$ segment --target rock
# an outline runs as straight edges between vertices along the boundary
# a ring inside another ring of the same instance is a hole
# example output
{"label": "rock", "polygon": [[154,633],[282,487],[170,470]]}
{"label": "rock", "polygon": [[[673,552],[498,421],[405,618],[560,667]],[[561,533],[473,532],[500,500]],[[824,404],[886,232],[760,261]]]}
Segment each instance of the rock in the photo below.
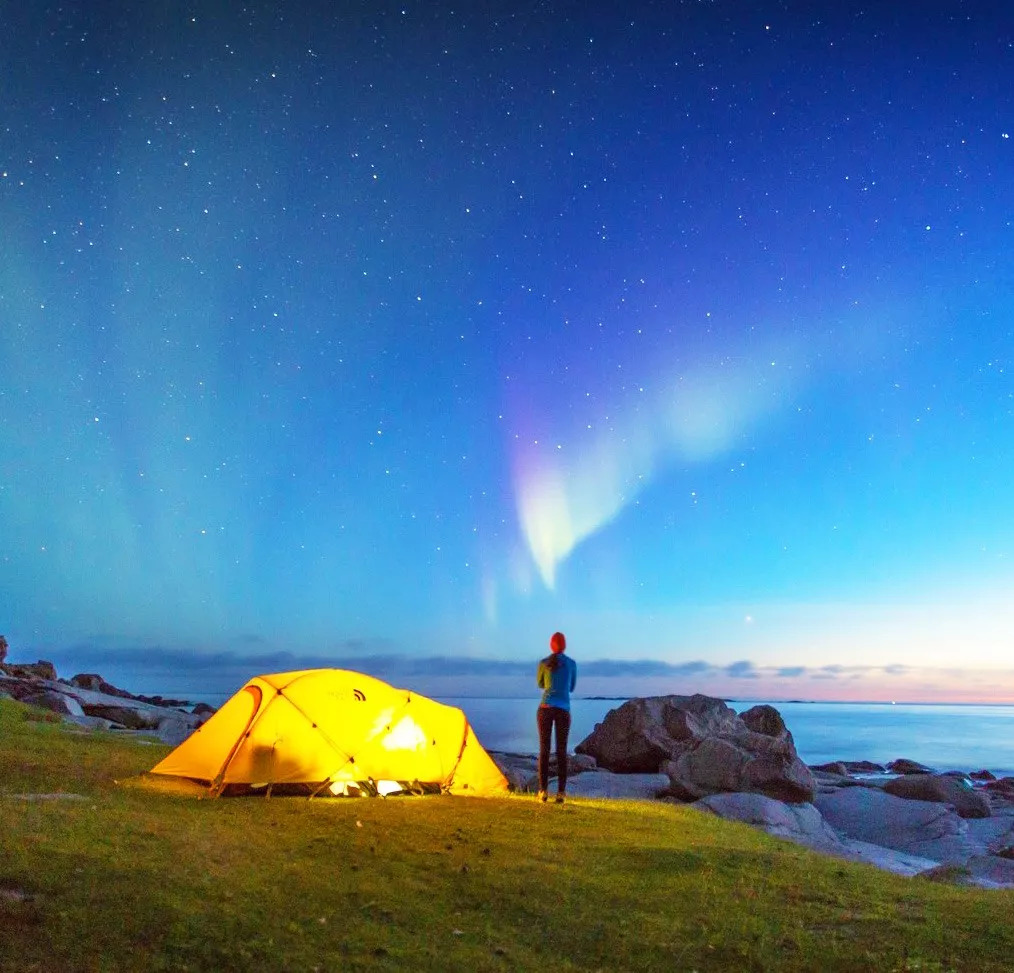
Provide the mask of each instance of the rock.
{"label": "rock", "polygon": [[568,780],[567,789],[568,796],[595,798],[642,799],[655,799],[666,791],[670,782],[665,774],[617,774],[604,771],[595,771],[581,774],[572,780]]}
{"label": "rock", "polygon": [[944,774],[927,774],[921,773],[896,778],[886,783],[883,790],[887,793],[902,798],[951,804],[962,818],[986,818],[992,815],[991,805],[985,794],[975,791],[964,779]]}
{"label": "rock", "polygon": [[831,794],[817,794],[813,802],[829,824],[845,837],[916,855],[936,861],[962,861],[973,855],[986,852],[984,844],[969,833],[968,824],[945,804],[899,798],[886,793],[881,788],[842,788]]}
{"label": "rock", "polygon": [[83,703],[82,708],[86,715],[108,720],[129,729],[140,730],[157,729],[158,721],[146,715],[137,709],[123,706],[88,703]]}
{"label": "rock", "polygon": [[[893,873],[908,876],[920,874],[938,865],[938,860],[905,852],[864,841],[841,837],[813,805],[804,804],[786,805],[758,795],[738,794],[733,795],[723,794],[706,798],[696,804],[710,809],[723,817],[734,818],[760,827],[776,837],[781,837],[820,852],[853,861],[866,863]],[[740,802],[746,802],[740,810]]]}
{"label": "rock", "polygon": [[792,742],[792,737],[778,711],[770,705],[757,705],[740,714],[740,718],[751,731],[782,740],[787,739]]}
{"label": "rock", "polygon": [[845,777],[849,776],[849,771],[844,762],[838,761],[817,765],[809,765],[810,772],[820,772],[841,777]]}
{"label": "rock", "polygon": [[[568,778],[572,777],[583,772],[597,769],[597,765],[594,757],[584,754],[570,753],[567,758]],[[557,762],[555,753],[551,753],[549,763],[550,774],[556,774]]]}
{"label": "rock", "polygon": [[9,645],[6,636],[0,635],[0,665],[4,662],[8,653]]}
{"label": "rock", "polygon": [[171,698],[166,698],[159,695],[150,696],[144,695],[136,695],[128,694],[128,697],[150,705],[165,708],[182,708],[190,705],[187,700]]}
{"label": "rock", "polygon": [[992,793],[1007,797],[1014,798],[1014,777],[1007,776],[989,781],[983,785],[983,789]]}
{"label": "rock", "polygon": [[996,889],[1014,887],[1014,862],[991,855],[975,855],[960,863],[952,863],[944,864],[920,873],[918,877],[932,881]]}
{"label": "rock", "polygon": [[885,767],[880,764],[864,760],[860,761],[843,761],[845,767],[850,774],[866,774],[881,773],[885,772]]}
{"label": "rock", "polygon": [[905,775],[910,774],[922,774],[933,773],[932,769],[915,761],[904,758],[893,761],[887,765],[887,770],[893,773]]}
{"label": "rock", "polygon": [[83,716],[84,712],[77,700],[66,694],[50,689],[42,689],[22,695],[20,701],[26,704],[46,709],[58,714],[74,716]]}
{"label": "rock", "polygon": [[501,771],[507,778],[511,785],[511,789],[517,792],[527,792],[537,787],[537,775],[536,758],[530,755],[490,751],[490,755]]}
{"label": "rock", "polygon": [[1010,888],[1014,886],[1014,862],[1004,857],[993,855],[977,855],[968,859],[964,864],[971,874],[976,884],[990,883],[992,887]]}
{"label": "rock", "polygon": [[[519,754],[491,751],[490,754],[494,761],[510,782],[513,790],[521,792],[534,791],[537,787],[537,759],[536,755]],[[579,774],[595,769],[595,759],[585,755],[568,754],[568,791],[570,787],[570,782]],[[551,754],[549,772],[551,781],[557,776],[555,754]]]}
{"label": "rock", "polygon": [[131,694],[108,683],[98,674],[85,673],[73,676],[69,681],[70,685],[79,688],[120,698],[134,698]]}
{"label": "rock", "polygon": [[190,736],[194,728],[192,722],[183,714],[170,714],[159,719],[155,729],[156,734],[161,741],[172,746],[177,746]]}
{"label": "rock", "polygon": [[[687,697],[672,696],[632,699],[609,711],[603,721],[595,726],[593,732],[575,747],[575,751],[593,756],[599,766],[618,773],[657,773],[662,762],[681,752],[680,743],[694,739],[695,733],[688,725],[689,721],[700,723],[696,713],[702,710],[702,701],[714,702],[722,710],[721,717],[732,719],[736,714],[722,702],[702,696]],[[688,704],[685,709],[680,703]]]}
{"label": "rock", "polygon": [[777,800],[792,802],[805,802],[812,800],[816,786],[813,776],[796,755],[791,743],[765,738],[749,740],[709,737],[673,761],[666,761],[660,768],[670,776],[674,790],[686,792],[696,798],[720,792],[751,792],[764,794]]}
{"label": "rock", "polygon": [[998,854],[1003,847],[1014,842],[1014,819],[1008,816],[995,814],[989,818],[965,819],[969,834],[983,845],[989,854]]}
{"label": "rock", "polygon": [[984,770],[974,771],[968,775],[973,781],[993,781],[997,779],[994,774],[988,770],[982,769]]}
{"label": "rock", "polygon": [[199,702],[193,707],[192,711],[193,715],[203,717],[213,715],[216,711],[216,709],[208,704],[203,702]]}
{"label": "rock", "polygon": [[575,749],[577,753],[592,755],[600,767],[618,773],[653,773],[662,771],[670,777],[672,794],[693,801],[713,793],[742,791],[762,793],[779,800],[802,802],[812,799],[816,782],[796,753],[792,738],[776,709],[766,706],[755,707],[741,718],[721,700],[698,694],[691,696],[666,696],[631,699],[609,713]]}
{"label": "rock", "polygon": [[53,663],[40,659],[37,663],[21,664],[4,664],[4,670],[7,675],[16,679],[41,680],[47,680],[56,681],[57,675]]}
{"label": "rock", "polygon": [[64,717],[65,722],[71,723],[84,730],[107,730],[111,729],[113,725],[111,721],[100,718],[84,715],[82,716],[68,716]]}
{"label": "rock", "polygon": [[898,875],[913,876],[922,873],[938,864],[935,860],[913,855],[867,842],[847,838],[843,840],[846,851],[843,856],[853,861],[862,862]]}
{"label": "rock", "polygon": [[83,673],[72,676],[68,683],[73,687],[122,699],[128,699],[154,706],[166,708],[177,708],[189,705],[186,700],[167,698],[157,695],[153,696],[137,695],[109,684],[100,675],[91,673]]}
{"label": "rock", "polygon": [[708,796],[694,803],[693,807],[711,812],[722,818],[736,820],[759,827],[768,833],[823,852],[840,853],[845,847],[841,839],[812,804],[805,803],[787,804],[757,793],[724,793]]}
{"label": "rock", "polygon": [[871,786],[866,781],[858,780],[849,775],[841,775],[834,773],[810,768],[818,789],[828,790],[843,787]]}

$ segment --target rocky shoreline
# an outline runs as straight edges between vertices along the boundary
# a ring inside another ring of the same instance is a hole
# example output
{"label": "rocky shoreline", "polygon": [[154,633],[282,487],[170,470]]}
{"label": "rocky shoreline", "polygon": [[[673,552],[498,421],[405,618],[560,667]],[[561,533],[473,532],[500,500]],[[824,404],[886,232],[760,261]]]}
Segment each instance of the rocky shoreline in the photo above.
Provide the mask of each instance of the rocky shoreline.
{"label": "rocky shoreline", "polygon": [[11,664],[0,661],[0,697],[8,697],[58,714],[66,721],[85,728],[155,736],[164,743],[175,746],[185,740],[215,710],[205,704],[193,705],[187,701],[153,696],[135,695],[110,684],[97,674],[82,673],[67,679],[59,678],[52,663],[47,661],[24,664]]}
{"label": "rocky shoreline", "polygon": [[[738,715],[721,700],[699,695],[631,699],[609,712],[568,759],[567,795],[668,800],[761,828],[770,834],[839,858],[865,862],[895,873],[994,888],[1014,888],[1014,777],[998,778],[986,769],[941,772],[902,757],[886,765],[843,761],[809,767],[798,758],[792,736],[775,707],[759,705]],[[494,754],[518,791],[535,788],[535,758],[517,754]]]}
{"label": "rocky shoreline", "polygon": [[[1014,777],[997,778],[986,769],[941,773],[902,757],[886,765],[844,761],[808,767],[797,757],[792,736],[775,708],[761,705],[738,716],[721,700],[699,695],[654,697],[629,700],[608,713],[568,759],[568,796],[657,800],[687,804],[703,812],[756,826],[775,836],[839,858],[865,862],[895,873],[994,888],[1014,888]],[[51,663],[11,664],[4,662],[6,644],[0,645],[0,694],[50,711],[83,728],[154,737],[169,745],[179,745],[215,711],[210,706],[156,696],[138,696],[111,685],[96,674],[83,673],[62,680]],[[490,752],[518,793],[536,790],[537,769],[534,755]]]}

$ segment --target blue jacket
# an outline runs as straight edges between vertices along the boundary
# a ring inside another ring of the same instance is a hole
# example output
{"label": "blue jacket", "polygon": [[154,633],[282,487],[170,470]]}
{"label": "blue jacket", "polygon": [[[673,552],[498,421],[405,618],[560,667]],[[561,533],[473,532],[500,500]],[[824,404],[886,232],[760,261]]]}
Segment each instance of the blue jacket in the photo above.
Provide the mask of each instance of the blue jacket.
{"label": "blue jacket", "polygon": [[[576,663],[562,652],[547,657],[540,661],[537,673],[537,686],[543,690],[541,705],[557,707],[566,710],[570,710],[570,693],[575,689],[577,668]],[[555,672],[550,666],[556,662]]]}

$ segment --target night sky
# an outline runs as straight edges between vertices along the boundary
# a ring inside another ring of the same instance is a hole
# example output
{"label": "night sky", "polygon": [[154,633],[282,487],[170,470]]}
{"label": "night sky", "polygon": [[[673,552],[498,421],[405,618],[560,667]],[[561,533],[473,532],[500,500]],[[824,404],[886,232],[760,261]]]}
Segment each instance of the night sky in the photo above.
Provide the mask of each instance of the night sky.
{"label": "night sky", "polygon": [[762,698],[1014,700],[1014,87],[1014,15],[1003,2],[844,3],[419,3],[0,3],[0,531],[0,624],[15,660],[50,658],[62,672],[97,670],[137,691],[237,688],[250,674],[311,665],[353,666],[434,693],[534,692],[534,667],[554,629],[566,631],[586,693],[707,692]]}

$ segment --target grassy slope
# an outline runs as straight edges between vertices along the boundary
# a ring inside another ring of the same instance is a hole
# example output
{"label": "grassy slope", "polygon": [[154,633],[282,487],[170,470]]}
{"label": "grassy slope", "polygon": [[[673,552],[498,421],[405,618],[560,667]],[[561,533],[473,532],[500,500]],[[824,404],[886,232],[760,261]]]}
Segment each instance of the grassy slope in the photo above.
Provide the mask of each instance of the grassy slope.
{"label": "grassy slope", "polygon": [[672,805],[576,799],[561,808],[520,797],[492,800],[441,797],[376,800],[235,799],[217,801],[116,783],[151,767],[167,749],[105,734],[74,733],[62,725],[25,719],[36,711],[0,700],[0,793],[66,792],[87,795],[87,800],[27,801],[0,796],[0,970],[271,970],[398,969],[557,970],[1008,970],[1014,953],[1014,893],[964,889],[908,879],[822,857],[741,826]]}

